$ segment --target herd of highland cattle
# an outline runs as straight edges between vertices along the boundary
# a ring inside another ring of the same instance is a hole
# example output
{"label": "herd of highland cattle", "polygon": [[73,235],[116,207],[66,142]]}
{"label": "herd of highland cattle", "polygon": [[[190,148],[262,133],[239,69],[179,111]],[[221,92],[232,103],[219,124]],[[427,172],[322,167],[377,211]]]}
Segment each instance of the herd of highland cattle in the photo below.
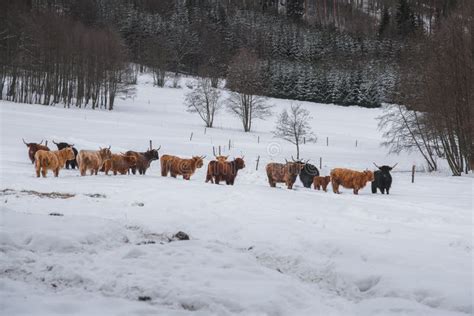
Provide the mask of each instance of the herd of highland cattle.
{"label": "herd of highland cattle", "polygon": [[[37,177],[46,177],[49,169],[57,178],[61,168],[74,169],[78,168],[81,176],[85,176],[89,170],[90,175],[97,175],[99,171],[104,172],[108,175],[111,171],[114,175],[121,174],[137,174],[144,175],[153,161],[160,159],[161,175],[165,177],[169,175],[173,177],[181,176],[188,181],[198,168],[203,167],[205,156],[196,156],[186,159],[171,155],[164,155],[160,158],[158,152],[161,147],[143,152],[129,151],[122,153],[112,153],[110,147],[97,150],[83,150],[77,151],[73,144],[62,142],[57,143],[53,141],[58,150],[52,152],[42,141],[38,143],[28,143],[23,140],[24,144],[28,147],[28,154],[31,161],[34,165]],[[327,187],[331,182],[333,192],[339,194],[339,186],[350,189],[356,194],[371,181],[372,193],[377,193],[378,188],[382,194],[389,193],[392,181],[390,171],[396,166],[378,166],[374,163],[378,170],[374,171],[366,170],[362,172],[343,168],[332,169],[329,176],[320,176],[318,167],[303,161],[293,159],[284,163],[267,163],[266,169],[269,185],[274,188],[277,183],[285,183],[288,189],[292,189],[298,175],[305,188],[310,188],[312,184],[314,189],[327,191]],[[228,185],[233,185],[239,170],[245,168],[244,156],[228,162],[228,156],[215,156],[215,160],[210,161],[208,165],[205,182],[217,183],[224,182]]]}

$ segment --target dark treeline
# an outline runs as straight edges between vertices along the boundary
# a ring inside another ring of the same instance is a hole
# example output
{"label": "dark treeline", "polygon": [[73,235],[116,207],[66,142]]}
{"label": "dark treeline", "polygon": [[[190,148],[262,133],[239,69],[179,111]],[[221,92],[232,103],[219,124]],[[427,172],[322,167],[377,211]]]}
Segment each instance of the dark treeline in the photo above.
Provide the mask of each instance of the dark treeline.
{"label": "dark treeline", "polygon": [[120,86],[126,78],[126,49],[119,34],[108,28],[95,28],[86,26],[82,23],[67,17],[58,15],[50,11],[32,12],[22,7],[11,7],[2,13],[8,13],[0,17],[2,28],[0,35],[1,42],[0,61],[0,88],[3,92],[0,97],[10,101],[28,103],[34,103],[48,105],[61,103],[67,106],[102,108],[113,109],[115,96]]}
{"label": "dark treeline", "polygon": [[182,73],[211,78],[214,86],[220,78],[226,78],[231,60],[242,49],[250,50],[257,55],[262,67],[260,94],[274,97],[370,107],[377,107],[383,102],[390,102],[399,76],[400,55],[409,36],[431,32],[432,25],[448,11],[453,0],[262,0],[256,1],[236,0],[20,0],[10,1],[0,17],[1,81],[3,94],[7,100],[48,104],[61,102],[67,105],[112,107],[116,90],[130,81],[128,67],[132,63],[153,73],[156,86],[164,86],[166,72],[173,72],[176,78]]}

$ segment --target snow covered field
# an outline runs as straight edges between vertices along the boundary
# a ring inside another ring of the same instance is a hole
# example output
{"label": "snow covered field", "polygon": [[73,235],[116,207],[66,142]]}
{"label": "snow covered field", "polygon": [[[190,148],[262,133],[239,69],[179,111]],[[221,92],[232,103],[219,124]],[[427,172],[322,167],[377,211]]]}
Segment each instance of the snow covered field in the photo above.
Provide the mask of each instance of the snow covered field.
{"label": "snow covered field", "polygon": [[[356,197],[347,189],[340,195],[306,189],[298,182],[293,191],[268,186],[264,169],[266,162],[283,161],[294,152],[293,145],[271,138],[275,117],[255,122],[255,133],[242,133],[239,120],[224,112],[217,117],[216,128],[205,131],[197,115],[186,113],[182,100],[187,89],[155,88],[142,76],[135,100],[120,100],[113,112],[69,109],[0,102],[1,128],[0,159],[1,204],[0,219],[0,315],[229,315],[467,315],[473,313],[472,230],[473,178],[418,173],[413,185],[408,171],[412,164],[422,167],[423,160],[416,154],[393,156],[380,146],[381,138],[376,119],[382,110],[303,103],[313,116],[313,129],[319,138],[317,143],[302,146],[302,156],[316,164],[323,158],[322,174],[326,176],[333,167],[373,168],[372,162],[387,164],[398,162],[390,195],[372,195],[368,186]],[[159,162],[154,162],[145,176],[109,176],[79,177],[78,171],[62,170],[59,178],[36,179],[22,137],[31,143],[46,139],[74,143],[79,150],[111,145],[113,152],[147,149],[149,139],[161,147],[160,154],[207,155],[206,162],[212,157],[212,145],[226,147],[230,138],[233,145],[230,156],[245,155],[247,167],[239,173],[235,186],[204,184],[205,168],[200,169],[189,182],[159,176]],[[63,199],[37,196],[30,191],[70,193],[73,197]],[[291,101],[270,99],[276,115]],[[189,241],[169,241],[178,230],[191,236]],[[255,170],[258,154],[260,159],[259,171]],[[49,216],[52,212],[65,216]]]}

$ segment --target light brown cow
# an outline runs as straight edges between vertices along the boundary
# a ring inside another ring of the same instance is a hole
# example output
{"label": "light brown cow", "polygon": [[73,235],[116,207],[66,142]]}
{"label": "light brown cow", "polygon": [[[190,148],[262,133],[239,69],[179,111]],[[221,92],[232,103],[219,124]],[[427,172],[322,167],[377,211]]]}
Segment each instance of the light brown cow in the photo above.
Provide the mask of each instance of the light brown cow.
{"label": "light brown cow", "polygon": [[61,150],[55,151],[38,150],[35,154],[35,164],[36,176],[40,178],[40,172],[43,177],[46,177],[48,170],[52,170],[55,177],[58,177],[60,169],[64,167],[66,161],[75,159],[74,153],[72,149],[68,147]]}
{"label": "light brown cow", "polygon": [[370,182],[374,180],[374,173],[368,170],[361,172],[349,169],[340,168],[336,168],[331,170],[330,174],[333,188],[333,192],[339,194],[339,187],[341,184],[344,188],[353,189],[353,193],[357,195],[360,189],[364,188],[367,182]]}
{"label": "light brown cow", "polygon": [[268,180],[271,187],[276,187],[276,183],[285,183],[288,189],[292,189],[294,183],[297,177],[300,172],[304,167],[304,163],[296,161],[294,162],[289,162],[287,160],[285,164],[277,163],[271,163],[267,164],[266,169]]}
{"label": "light brown cow", "polygon": [[107,148],[101,148],[98,151],[82,150],[78,154],[76,159],[78,163],[81,176],[85,176],[88,169],[91,175],[97,175],[99,170],[107,159],[110,159],[112,155],[110,150],[110,146]]}
{"label": "light brown cow", "polygon": [[322,188],[326,193],[327,191],[327,187],[331,180],[331,177],[329,176],[315,176],[313,179],[313,185],[315,190],[319,190]]}
{"label": "light brown cow", "polygon": [[161,158],[161,175],[165,177],[169,174],[175,178],[179,175],[182,175],[184,180],[190,180],[190,178],[195,172],[197,168],[201,168],[203,165],[203,159],[206,156],[194,156],[190,159],[183,159],[179,157],[170,155],[163,155]]}
{"label": "light brown cow", "polygon": [[131,155],[117,154],[112,154],[112,157],[104,162],[104,169],[106,176],[111,169],[114,175],[116,175],[119,173],[123,175],[128,173],[130,168],[132,168],[136,167],[137,163],[137,159],[136,157]]}

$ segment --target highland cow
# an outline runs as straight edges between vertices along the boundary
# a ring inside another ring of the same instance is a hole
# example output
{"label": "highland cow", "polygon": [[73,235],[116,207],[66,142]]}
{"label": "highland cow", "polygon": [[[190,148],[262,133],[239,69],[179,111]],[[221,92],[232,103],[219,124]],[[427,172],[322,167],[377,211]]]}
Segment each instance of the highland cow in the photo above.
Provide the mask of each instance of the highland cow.
{"label": "highland cow", "polygon": [[87,171],[90,170],[90,175],[97,175],[99,170],[103,165],[106,160],[111,159],[112,153],[111,155],[110,146],[107,148],[101,148],[97,151],[85,150],[81,150],[76,158],[78,163],[81,176],[85,176]]}
{"label": "highland cow", "polygon": [[[220,160],[214,160],[210,162],[209,161],[206,178],[206,183],[210,181],[213,183],[219,184],[220,181],[225,181],[227,185],[233,185],[238,172],[238,170],[245,168],[245,163],[243,158],[237,158],[229,162],[222,159]],[[215,158],[223,157],[219,156]],[[227,157],[224,158],[227,159]]]}
{"label": "highland cow", "polygon": [[66,163],[65,168],[68,169],[71,167],[71,169],[75,169],[77,165],[76,156],[77,158],[78,153],[77,149],[74,146],[74,144],[69,144],[65,142],[61,142],[57,143],[53,140],[53,143],[57,146],[58,150],[65,149],[63,148],[71,147],[73,150],[75,157],[75,159],[66,161]]}
{"label": "highland cow", "polygon": [[285,164],[277,163],[271,163],[267,164],[266,169],[269,185],[272,187],[276,187],[276,183],[285,183],[288,189],[292,189],[293,185],[295,182],[298,175],[303,168],[305,164],[297,161],[289,162],[287,160]]}
{"label": "highland cow", "polygon": [[112,154],[111,158],[105,161],[103,166],[106,176],[111,169],[113,173],[116,176],[118,172],[123,175],[128,173],[130,168],[135,168],[137,163],[137,159],[135,156],[122,154]]}
{"label": "highland cow", "polygon": [[22,139],[24,143],[28,148],[28,152],[29,158],[31,161],[33,165],[35,161],[35,155],[38,150],[50,151],[50,150],[47,146],[43,145],[42,146],[43,140],[38,144],[39,143],[28,143],[23,139]]}
{"label": "highland cow", "polygon": [[316,190],[320,190],[322,186],[323,191],[327,192],[327,187],[328,185],[331,181],[331,177],[329,176],[315,176],[313,180],[314,189]]}
{"label": "highland cow", "polygon": [[158,152],[161,147],[161,145],[159,148],[155,149],[151,149],[145,152],[126,151],[125,155],[132,156],[136,157],[136,166],[130,168],[130,171],[135,175],[137,170],[137,168],[140,175],[145,175],[145,174],[147,170],[150,166],[152,161],[160,159],[159,158],[159,154]]}
{"label": "highland cow", "polygon": [[313,179],[315,176],[319,176],[319,171],[317,167],[313,165],[306,162],[303,168],[299,174],[299,178],[305,188],[310,188],[313,183]]}
{"label": "highland cow", "polygon": [[161,175],[165,177],[170,173],[170,176],[175,178],[179,175],[182,175],[184,180],[190,180],[190,177],[195,173],[196,169],[203,167],[203,160],[206,156],[194,156],[189,159],[183,159],[179,157],[170,155],[163,155],[161,158]]}
{"label": "highland cow", "polygon": [[379,170],[375,171],[374,174],[374,179],[371,184],[371,189],[373,194],[377,193],[377,189],[379,189],[383,195],[385,192],[388,194],[391,187],[392,182],[392,178],[390,172],[397,164],[391,167],[386,165],[381,166],[377,166],[374,162],[374,164]]}
{"label": "highland cow", "polygon": [[60,169],[64,167],[66,161],[74,159],[74,153],[72,149],[68,147],[57,151],[53,151],[39,150],[35,153],[35,164],[36,176],[40,178],[40,172],[43,177],[46,177],[48,170],[52,170],[55,177],[58,177]]}
{"label": "highland cow", "polygon": [[332,183],[333,192],[340,195],[339,187],[341,184],[344,188],[353,189],[353,193],[357,195],[360,189],[365,187],[366,183],[374,180],[374,176],[373,172],[368,170],[361,172],[348,169],[340,168],[336,168],[331,170],[330,175]]}

